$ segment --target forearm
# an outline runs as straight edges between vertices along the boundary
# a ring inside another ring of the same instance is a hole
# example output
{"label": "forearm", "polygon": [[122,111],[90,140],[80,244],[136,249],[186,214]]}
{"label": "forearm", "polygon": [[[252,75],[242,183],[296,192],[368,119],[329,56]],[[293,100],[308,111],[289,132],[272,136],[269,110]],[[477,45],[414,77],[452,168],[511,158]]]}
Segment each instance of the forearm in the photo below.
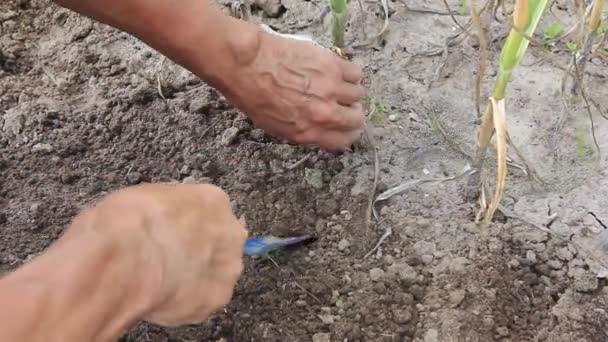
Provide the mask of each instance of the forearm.
{"label": "forearm", "polygon": [[242,63],[254,58],[258,43],[258,31],[254,25],[226,16],[208,0],[184,0],[180,1],[166,0],[55,0],[58,4],[99,21],[120,29],[133,35],[212,84],[221,82],[222,66],[228,67],[232,63]]}
{"label": "forearm", "polygon": [[126,254],[120,246],[95,231],[88,231],[52,247],[48,252],[0,280],[0,323],[0,341],[49,341],[53,342],[106,341],[116,340],[133,324],[141,318],[149,307],[150,290],[157,284],[144,282],[144,271],[149,268],[142,264],[141,258]]}

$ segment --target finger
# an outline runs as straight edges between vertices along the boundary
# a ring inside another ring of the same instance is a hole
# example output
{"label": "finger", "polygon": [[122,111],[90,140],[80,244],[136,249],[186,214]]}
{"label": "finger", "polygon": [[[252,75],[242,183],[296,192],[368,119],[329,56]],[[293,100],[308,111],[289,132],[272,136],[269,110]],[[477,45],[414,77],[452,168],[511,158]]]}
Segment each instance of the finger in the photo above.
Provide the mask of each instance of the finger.
{"label": "finger", "polygon": [[334,124],[327,127],[342,131],[349,131],[358,130],[362,129],[365,125],[365,114],[363,110],[361,102],[355,102],[354,104],[346,106],[337,104],[336,105],[334,121]]}
{"label": "finger", "polygon": [[328,131],[322,135],[324,139],[319,145],[321,148],[332,151],[344,151],[349,149],[352,144],[360,138],[363,132],[363,128],[350,131]]}
{"label": "finger", "polygon": [[340,66],[342,70],[343,79],[347,82],[354,83],[358,83],[362,79],[364,75],[362,69],[357,65],[344,59],[338,58]]}
{"label": "finger", "polygon": [[365,95],[364,88],[360,85],[351,83],[343,82],[336,90],[335,95],[338,102],[342,105],[348,106],[352,104],[362,100]]}

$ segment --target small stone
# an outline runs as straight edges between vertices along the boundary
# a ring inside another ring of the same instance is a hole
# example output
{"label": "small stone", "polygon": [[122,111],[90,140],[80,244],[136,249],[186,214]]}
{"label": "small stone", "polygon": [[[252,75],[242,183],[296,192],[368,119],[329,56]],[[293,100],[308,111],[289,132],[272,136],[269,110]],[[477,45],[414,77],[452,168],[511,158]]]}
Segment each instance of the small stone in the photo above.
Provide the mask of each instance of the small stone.
{"label": "small stone", "polygon": [[333,324],[334,322],[334,316],[330,314],[321,314],[323,315],[318,315],[318,316],[324,324]]}
{"label": "small stone", "polygon": [[234,127],[229,127],[223,132],[221,137],[220,144],[223,146],[228,146],[234,142],[239,132],[238,128]]}
{"label": "small stone", "polygon": [[536,253],[534,251],[530,250],[529,249],[526,253],[526,258],[531,264],[535,264],[537,261]]}
{"label": "small stone", "polygon": [[574,257],[574,256],[571,251],[567,248],[565,247],[561,247],[563,248],[559,248],[556,253],[558,258],[564,261],[569,261],[573,259]]}
{"label": "small stone", "polygon": [[304,176],[306,183],[316,189],[322,189],[323,187],[323,183],[322,174],[321,170],[317,169],[311,169],[307,168],[306,170],[305,168],[305,176]]}
{"label": "small stone", "polygon": [[54,149],[52,145],[44,143],[36,143],[32,148],[32,152],[42,152],[49,153],[53,151]]}
{"label": "small stone", "polygon": [[432,263],[434,259],[434,257],[433,255],[425,254],[426,255],[422,255],[421,259],[423,263],[423,264],[428,265]]}
{"label": "small stone", "polygon": [[438,342],[439,333],[438,332],[436,329],[431,329],[427,331],[424,336],[424,342]]}
{"label": "small stone", "polygon": [[416,270],[407,263],[396,263],[388,267],[387,273],[392,276],[398,276],[401,280],[407,282],[405,283],[411,284],[415,283],[418,275]]}
{"label": "small stone", "polygon": [[449,301],[452,307],[456,307],[460,305],[464,299],[465,297],[466,291],[461,289],[459,289],[451,292],[450,291],[449,297]]}
{"label": "small stone", "polygon": [[407,309],[397,309],[393,311],[393,317],[396,323],[403,324],[407,323],[411,320],[412,316],[412,313]]}
{"label": "small stone", "polygon": [[338,244],[338,249],[341,251],[343,251],[347,249],[350,245],[349,241],[346,239],[342,239]]}
{"label": "small stone", "polygon": [[132,185],[140,183],[142,179],[143,178],[141,173],[139,172],[130,172],[127,176],[127,183]]}
{"label": "small stone", "polygon": [[594,291],[598,288],[599,284],[598,278],[593,274],[587,271],[582,268],[575,268],[573,272],[569,272],[569,276],[571,273],[574,279],[573,284],[574,289],[579,292],[590,292]]}
{"label": "small stone", "polygon": [[263,140],[265,136],[265,132],[261,129],[253,129],[250,133],[251,138],[255,141],[257,141],[259,142]]}
{"label": "small stone", "polygon": [[295,303],[295,305],[299,307],[303,307],[307,305],[307,302],[303,300],[297,300]]}
{"label": "small stone", "polygon": [[184,165],[179,171],[180,175],[189,175],[190,173],[190,167],[188,165]]}
{"label": "small stone", "polygon": [[390,265],[394,264],[395,261],[393,256],[389,255],[385,255],[383,258],[384,264],[389,265]]}
{"label": "small stone", "polygon": [[369,271],[369,273],[370,279],[373,281],[378,281],[384,276],[384,272],[382,269],[378,268],[374,268]]}
{"label": "small stone", "polygon": [[512,235],[514,240],[523,244],[529,243],[531,242],[536,243],[540,243],[544,242],[548,240],[548,233],[535,229],[527,227],[523,228],[523,226],[516,232]]}
{"label": "small stone", "polygon": [[36,203],[38,202],[34,203],[30,206],[30,210],[33,215],[36,216],[40,214],[42,210],[42,206],[41,203]]}
{"label": "small stone", "polygon": [[4,116],[4,120],[3,131],[10,134],[16,135],[20,134],[23,129],[25,122],[25,116],[20,109],[16,108],[12,108],[7,110]]}
{"label": "small stone", "polygon": [[80,177],[76,174],[68,172],[67,172],[66,173],[62,173],[60,177],[61,182],[64,184],[70,185],[74,183]]}
{"label": "small stone", "polygon": [[496,329],[497,334],[501,337],[505,337],[509,336],[509,331],[507,327],[501,326]]}
{"label": "small stone", "polygon": [[204,111],[208,111],[211,102],[209,100],[206,96],[202,96],[197,98],[193,100],[192,101],[189,106],[189,111],[192,113]]}
{"label": "small stone", "polygon": [[452,272],[456,272],[456,273],[464,271],[466,267],[470,262],[467,258],[463,257],[456,257],[450,262],[449,269]]}
{"label": "small stone", "polygon": [[189,177],[185,177],[182,181],[182,183],[187,184],[196,184],[196,178],[192,176],[187,176]]}
{"label": "small stone", "polygon": [[312,336],[312,342],[331,342],[329,333],[317,333]]}
{"label": "small stone", "polygon": [[417,241],[414,245],[414,249],[416,253],[418,256],[427,255],[431,255],[435,253],[435,249],[436,249],[435,243],[422,240],[421,241]]}
{"label": "small stone", "polygon": [[509,261],[509,265],[511,269],[518,269],[520,266],[520,262],[516,259],[512,259]]}
{"label": "small stone", "polygon": [[392,122],[396,122],[398,120],[398,116],[395,114],[391,114],[388,116],[388,120]]}
{"label": "small stone", "polygon": [[550,268],[554,270],[558,270],[562,268],[563,266],[563,265],[560,261],[555,259],[552,259],[548,261],[547,264]]}

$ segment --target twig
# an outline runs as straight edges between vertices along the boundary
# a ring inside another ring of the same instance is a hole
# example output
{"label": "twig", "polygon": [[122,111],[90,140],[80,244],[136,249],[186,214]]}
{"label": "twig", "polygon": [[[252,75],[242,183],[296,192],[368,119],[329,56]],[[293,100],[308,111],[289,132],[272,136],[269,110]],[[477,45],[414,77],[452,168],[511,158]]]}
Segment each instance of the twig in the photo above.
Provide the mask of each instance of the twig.
{"label": "twig", "polygon": [[371,146],[373,152],[374,166],[374,171],[372,188],[370,190],[368,201],[368,205],[366,217],[366,229],[369,228],[374,207],[374,201],[379,175],[380,168],[379,164],[379,158],[376,144],[370,131],[368,127],[366,127],[364,133]]}
{"label": "twig", "polygon": [[453,141],[443,127],[439,118],[439,114],[436,114],[431,118],[429,114],[425,110],[425,114],[428,119],[432,129],[434,129],[440,133],[440,134],[452,149],[464,156],[467,160],[472,161],[472,157],[457,144]]}
{"label": "twig", "polygon": [[[378,33],[372,38],[365,43],[360,44],[352,46],[353,49],[355,49],[369,46],[377,42],[377,41],[385,32],[388,27],[389,23],[389,9],[388,0],[380,0],[380,2],[382,6],[384,14],[384,23],[379,33]],[[365,24],[361,26],[365,27]],[[361,13],[365,13],[364,11]]]}
{"label": "twig", "polygon": [[[591,127],[592,137],[596,148],[598,152],[598,160],[601,159],[601,151],[596,137],[595,130],[595,126],[593,116],[588,99],[587,98],[582,81],[578,82],[582,98],[585,103],[585,107],[590,121]],[[578,79],[580,74],[577,69],[577,64],[575,61],[574,65],[576,78]]]}
{"label": "twig", "polygon": [[295,285],[302,290],[308,295],[312,298],[316,300],[317,302],[322,304],[323,302],[316,296],[306,289],[296,281],[294,280],[292,280],[293,284]]}
{"label": "twig", "polygon": [[459,27],[462,31],[465,31],[464,27],[459,23],[455,17],[453,12],[450,7],[447,1],[448,0],[442,0],[444,5],[446,8],[451,18],[455,25]]}
{"label": "twig", "polygon": [[407,11],[420,13],[427,14],[448,15],[454,17],[454,15],[463,15],[459,13],[454,14],[449,8],[449,5],[448,8],[448,12],[435,9],[423,8],[414,8],[407,4],[408,3],[404,0],[401,1]]}
{"label": "twig", "polygon": [[201,133],[199,137],[201,138],[205,136],[209,131],[221,121],[221,117],[218,117]]}
{"label": "twig", "polygon": [[[296,281],[294,280],[291,281],[295,284],[293,285],[295,285],[302,290],[307,294],[318,302],[320,303],[324,303],[321,300],[309,291],[306,289]],[[280,271],[280,266],[274,260],[270,255],[266,255],[266,256]]]}
{"label": "twig", "polygon": [[366,259],[379,248],[384,241],[391,235],[393,231],[390,225],[386,227],[385,231],[376,244],[363,258],[364,259]]}
{"label": "twig", "polygon": [[296,162],[286,167],[287,170],[292,170],[299,166],[309,159],[312,155],[312,152],[310,152],[302,158]]}
{"label": "twig", "polygon": [[396,195],[398,195],[414,187],[427,183],[442,183],[447,181],[451,181],[466,177],[473,174],[478,171],[472,168],[467,164],[461,173],[457,175],[449,177],[437,178],[425,178],[409,180],[402,183],[385,191],[376,197],[374,204],[381,201],[384,201]]}

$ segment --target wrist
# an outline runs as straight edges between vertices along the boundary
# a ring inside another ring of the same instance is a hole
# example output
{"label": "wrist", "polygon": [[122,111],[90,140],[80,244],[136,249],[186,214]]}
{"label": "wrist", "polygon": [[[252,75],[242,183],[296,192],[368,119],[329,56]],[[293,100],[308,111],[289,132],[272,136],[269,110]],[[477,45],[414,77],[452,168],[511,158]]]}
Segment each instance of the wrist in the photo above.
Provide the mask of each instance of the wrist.
{"label": "wrist", "polygon": [[[41,341],[105,341],[116,340],[132,325],[141,319],[151,307],[151,295],[157,283],[150,278],[154,274],[145,258],[141,258],[141,248],[136,244],[128,244],[127,233],[120,236],[126,240],[112,238],[104,231],[104,227],[94,227],[95,223],[87,222],[87,226],[73,227],[76,231],[61,239],[45,253],[2,280],[2,291],[15,297],[15,306],[22,309],[4,308],[14,316],[16,311],[20,316],[16,321],[22,324],[13,326],[14,331],[4,331],[10,336],[19,337],[28,336],[16,340]],[[30,329],[36,324],[40,329]],[[56,335],[49,336],[49,331]]]}
{"label": "wrist", "polygon": [[177,28],[180,39],[176,40],[172,48],[175,61],[194,73],[210,85],[221,91],[225,91],[233,75],[241,67],[251,64],[257,57],[260,47],[262,33],[256,24],[239,20],[225,15],[212,6],[208,5],[205,19],[200,20],[192,19],[196,24],[192,25],[188,23]]}

